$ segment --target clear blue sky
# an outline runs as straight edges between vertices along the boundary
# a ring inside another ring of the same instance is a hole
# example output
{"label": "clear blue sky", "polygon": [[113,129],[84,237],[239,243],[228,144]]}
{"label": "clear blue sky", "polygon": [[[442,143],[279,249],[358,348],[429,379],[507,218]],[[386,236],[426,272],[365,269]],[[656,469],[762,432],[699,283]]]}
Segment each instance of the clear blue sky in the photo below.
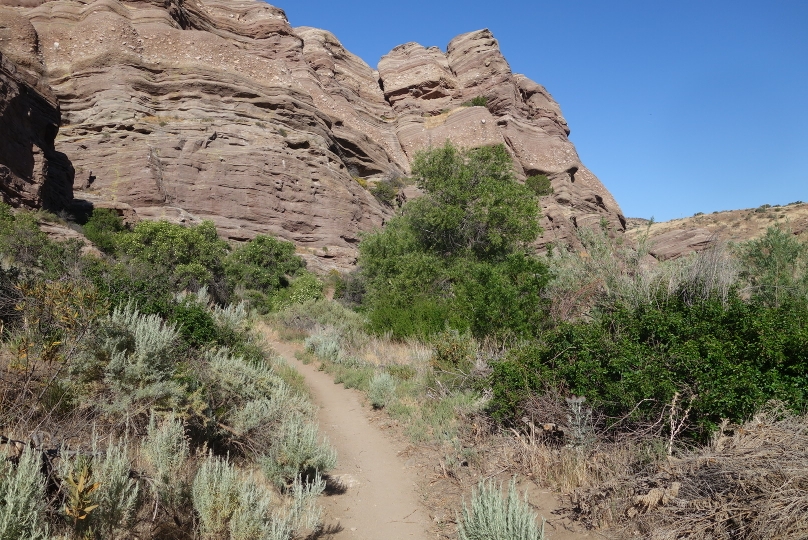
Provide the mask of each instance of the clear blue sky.
{"label": "clear blue sky", "polygon": [[618,200],[626,216],[666,220],[704,212],[808,200],[808,0],[678,0],[674,1],[638,0],[500,0],[492,2],[446,0],[385,2],[376,0],[272,0],[272,4],[284,9],[293,26],[312,26],[332,31],[348,49],[375,68],[380,58],[396,45],[410,41],[444,49],[454,35],[486,27],[492,30],[513,70],[543,84],[560,104],[583,162],[601,179]]}

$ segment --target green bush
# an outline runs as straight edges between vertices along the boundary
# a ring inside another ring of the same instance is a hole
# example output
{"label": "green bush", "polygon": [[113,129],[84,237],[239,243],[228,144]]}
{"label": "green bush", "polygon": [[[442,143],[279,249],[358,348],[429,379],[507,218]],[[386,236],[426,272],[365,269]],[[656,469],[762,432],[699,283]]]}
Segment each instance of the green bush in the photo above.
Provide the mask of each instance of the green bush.
{"label": "green bush", "polygon": [[448,327],[463,331],[470,330],[476,335],[531,335],[536,332],[544,314],[541,292],[547,280],[546,269],[539,259],[526,250],[538,233],[538,207],[531,191],[514,180],[510,157],[503,146],[460,151],[448,144],[443,148],[420,154],[416,157],[412,172],[425,195],[405,205],[402,215],[391,220],[384,230],[366,235],[360,244],[360,267],[367,291],[363,298],[371,329],[379,333],[390,332],[397,338],[412,336],[428,337]]}
{"label": "green bush", "polygon": [[225,259],[225,273],[232,286],[238,286],[267,293],[289,286],[290,278],[296,275],[305,268],[305,262],[295,254],[295,247],[293,243],[279,240],[271,237],[260,235],[234,249]]}
{"label": "green bush", "polygon": [[208,221],[196,226],[187,227],[165,221],[142,221],[135,226],[131,233],[121,234],[118,239],[118,248],[120,252],[137,260],[167,271],[171,277],[174,290],[182,290],[188,288],[195,290],[204,285],[208,285],[219,297],[226,296],[219,285],[224,278],[224,259],[230,249],[226,241],[219,239],[214,223]]}
{"label": "green bush", "polygon": [[808,246],[795,238],[790,231],[775,227],[769,227],[762,238],[752,240],[740,246],[740,252],[744,267],[743,277],[747,280],[752,290],[753,298],[768,305],[777,306],[790,300],[808,298]]}
{"label": "green bush", "polygon": [[545,334],[542,341],[512,349],[503,361],[494,363],[492,413],[500,419],[515,419],[520,413],[519,404],[531,394],[553,387],[582,396],[612,419],[630,415],[632,421],[653,423],[663,414],[677,393],[694,396],[691,414],[693,435],[706,435],[724,418],[737,422],[746,419],[771,399],[782,400],[795,410],[802,410],[808,403],[808,310],[805,302],[772,307],[742,301],[736,294],[725,303],[716,298],[691,304],[672,297],[658,305],[649,305],[603,314],[590,322],[566,323]]}
{"label": "green bush", "polygon": [[381,203],[387,206],[392,206],[398,193],[397,189],[388,183],[383,181],[378,181],[370,190],[371,194]]}
{"label": "green bush", "polygon": [[459,521],[459,540],[544,540],[544,521],[540,527],[537,523],[537,516],[526,499],[520,499],[516,492],[515,479],[510,482],[507,496],[503,496],[501,488],[492,482],[481,481],[473,493],[470,507],[464,503]]}
{"label": "green bush", "polygon": [[125,229],[123,222],[115,210],[104,208],[95,208],[88,221],[83,227],[84,235],[102,251],[106,253],[114,253],[117,246],[117,235]]}
{"label": "green bush", "polygon": [[465,107],[478,106],[487,107],[488,102],[488,98],[484,96],[477,96],[461,104]]}
{"label": "green bush", "polygon": [[396,383],[394,378],[389,373],[381,372],[374,375],[369,384],[368,397],[373,407],[379,409],[386,407],[394,401],[396,394]]}
{"label": "green bush", "polygon": [[550,179],[545,175],[541,174],[528,177],[525,182],[525,185],[534,192],[537,197],[546,196],[554,193]]}

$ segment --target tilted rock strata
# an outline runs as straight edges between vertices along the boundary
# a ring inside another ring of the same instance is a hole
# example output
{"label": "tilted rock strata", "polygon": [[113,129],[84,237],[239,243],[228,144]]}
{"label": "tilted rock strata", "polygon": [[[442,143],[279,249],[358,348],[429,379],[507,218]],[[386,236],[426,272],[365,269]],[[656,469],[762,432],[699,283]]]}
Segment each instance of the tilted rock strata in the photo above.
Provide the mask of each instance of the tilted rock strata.
{"label": "tilted rock strata", "polygon": [[[62,127],[56,143],[59,151],[68,155],[76,171],[76,199],[119,208],[132,208],[140,217],[190,222],[211,218],[226,237],[243,240],[264,232],[292,240],[327,266],[352,265],[360,233],[381,225],[394,211],[379,204],[354,178],[379,179],[409,174],[411,160],[417,151],[449,141],[465,147],[504,143],[514,157],[518,177],[542,173],[550,176],[556,194],[542,198],[544,241],[574,242],[574,227],[607,222],[613,231],[623,230],[620,208],[599,181],[580,163],[559,108],[542,86],[512,72],[488,30],[461,35],[450,42],[447,53],[415,44],[402,45],[380,60],[378,72],[346,50],[330,32],[304,27],[292,29],[282,11],[257,0],[137,0],[53,1],[3,0],[23,7],[0,9],[0,30],[16,25],[11,38],[5,32],[0,48],[58,98],[62,111]],[[463,103],[479,95],[488,98],[488,107],[462,107]],[[65,178],[60,193],[70,190]]]}
{"label": "tilted rock strata", "polygon": [[58,209],[70,204],[72,196],[73,171],[69,161],[54,149],[54,140],[58,131],[60,115],[56,99],[41,90],[40,85],[0,52],[0,135],[0,194],[4,202],[19,207]]}
{"label": "tilted rock strata", "polygon": [[[558,105],[544,88],[523,76],[512,73],[495,40],[487,29],[458,36],[449,43],[446,54],[411,43],[396,47],[379,62],[379,72],[384,92],[396,115],[398,137],[410,160],[418,150],[441,145],[447,140],[459,146],[466,147],[504,143],[513,156],[517,174],[520,178],[543,173],[550,178],[555,194],[542,198],[544,234],[538,245],[554,242],[576,244],[575,227],[605,224],[613,231],[622,232],[626,226],[618,204],[598,179],[583,166],[573,145],[567,137],[569,130]],[[475,97],[485,97],[486,107],[463,107]]]}

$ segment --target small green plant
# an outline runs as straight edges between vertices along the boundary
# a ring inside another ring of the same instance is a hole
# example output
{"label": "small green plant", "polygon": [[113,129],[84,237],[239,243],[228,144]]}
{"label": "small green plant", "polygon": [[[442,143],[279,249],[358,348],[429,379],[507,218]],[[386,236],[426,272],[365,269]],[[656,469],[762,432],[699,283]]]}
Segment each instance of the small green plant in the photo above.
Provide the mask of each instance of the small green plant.
{"label": "small green plant", "polygon": [[526,178],[525,185],[533,191],[539,197],[555,193],[550,180],[546,175],[540,174]]}
{"label": "small green plant", "polygon": [[261,460],[261,464],[266,477],[276,483],[280,487],[286,487],[292,484],[299,475],[305,478],[314,478],[317,473],[326,472],[336,466],[336,452],[330,445],[327,440],[320,441],[317,426],[299,417],[291,417],[281,428],[280,437]]}
{"label": "small green plant", "polygon": [[288,131],[283,128],[279,128],[277,132],[278,132],[278,134],[285,138],[288,136]]}
{"label": "small green plant", "polygon": [[380,181],[375,184],[370,190],[371,193],[378,201],[387,206],[392,206],[395,200],[398,191],[393,186],[386,182]]}
{"label": "small green plant", "polygon": [[484,96],[477,96],[468,101],[462,103],[462,106],[467,107],[472,107],[476,106],[487,107],[488,102],[488,98]]}
{"label": "small green plant", "polygon": [[201,531],[203,538],[214,540],[222,537],[227,531],[230,520],[238,507],[239,499],[239,486],[240,480],[234,466],[226,460],[209,455],[199,469],[193,481],[192,494],[193,505],[199,517]]}
{"label": "small green plant", "polygon": [[470,507],[464,503],[459,521],[459,540],[545,540],[544,519],[541,525],[537,525],[537,517],[525,499],[520,499],[516,491],[514,478],[509,484],[507,496],[503,496],[501,488],[492,481],[481,481],[473,493]]}
{"label": "small green plant", "polygon": [[45,480],[40,471],[41,458],[39,453],[25,449],[16,467],[8,460],[0,460],[0,540],[18,540],[22,539],[43,540],[49,538],[47,525],[44,520],[46,508],[45,499]]}
{"label": "small green plant", "polygon": [[80,533],[87,529],[87,519],[92,511],[100,506],[94,502],[93,493],[100,487],[100,482],[92,482],[92,475],[89,458],[81,455],[76,461],[73,471],[65,476],[63,480],[66,487],[66,498],[63,510],[74,531]]}
{"label": "small green plant", "polygon": [[395,379],[388,373],[382,372],[376,374],[371,380],[369,385],[368,396],[373,407],[377,409],[383,408],[392,403],[396,396],[396,384]]}

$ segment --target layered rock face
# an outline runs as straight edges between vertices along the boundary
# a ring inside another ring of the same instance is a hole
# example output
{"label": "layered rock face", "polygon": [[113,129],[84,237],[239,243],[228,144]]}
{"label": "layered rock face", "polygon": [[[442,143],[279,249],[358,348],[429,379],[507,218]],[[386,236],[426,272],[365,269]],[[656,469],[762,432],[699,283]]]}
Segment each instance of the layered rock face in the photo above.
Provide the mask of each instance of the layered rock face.
{"label": "layered rock face", "polygon": [[[544,234],[540,246],[552,241],[577,245],[574,229],[581,226],[608,226],[611,231],[625,231],[625,222],[618,204],[596,176],[583,166],[572,143],[568,140],[569,129],[558,105],[544,88],[524,76],[512,73],[493,36],[487,29],[458,36],[449,43],[446,55],[436,48],[425,48],[415,43],[402,44],[380,60],[379,73],[385,96],[396,114],[396,133],[408,158],[424,148],[442,145],[447,139],[459,146],[471,147],[504,143],[513,156],[517,174],[520,178],[543,173],[550,178],[555,194],[542,198]],[[468,107],[461,106],[478,97],[486,98],[486,106]]]}
{"label": "layered rock face", "polygon": [[39,207],[58,209],[70,204],[72,196],[73,173],[69,160],[55,150],[54,141],[59,128],[60,114],[56,98],[41,84],[42,66],[36,57],[37,44],[34,31],[27,19],[12,12],[6,14],[0,27],[0,84],[0,191],[3,201],[16,206]]}
{"label": "layered rock face", "polygon": [[[606,222],[616,231],[624,229],[619,207],[599,181],[579,161],[558,106],[542,87],[512,72],[488,30],[458,36],[445,53],[410,43],[396,48],[381,60],[377,72],[346,50],[331,33],[311,28],[291,28],[282,11],[257,0],[50,0],[3,0],[0,9],[0,50],[22,67],[61,103],[62,119],[55,149],[67,155],[75,168],[75,199],[126,210],[130,207],[142,218],[192,222],[210,218],[229,239],[247,239],[263,232],[291,240],[326,266],[348,267],[353,262],[360,233],[381,225],[394,211],[380,204],[355,180],[407,175],[414,152],[449,141],[465,146],[505,143],[513,155],[519,177],[541,173],[550,176],[556,194],[543,198],[545,241],[572,241],[574,227]],[[56,204],[67,203],[71,183],[66,176],[48,189]],[[488,107],[462,107],[463,102],[480,95],[488,98]],[[37,204],[30,196],[23,204]]]}

